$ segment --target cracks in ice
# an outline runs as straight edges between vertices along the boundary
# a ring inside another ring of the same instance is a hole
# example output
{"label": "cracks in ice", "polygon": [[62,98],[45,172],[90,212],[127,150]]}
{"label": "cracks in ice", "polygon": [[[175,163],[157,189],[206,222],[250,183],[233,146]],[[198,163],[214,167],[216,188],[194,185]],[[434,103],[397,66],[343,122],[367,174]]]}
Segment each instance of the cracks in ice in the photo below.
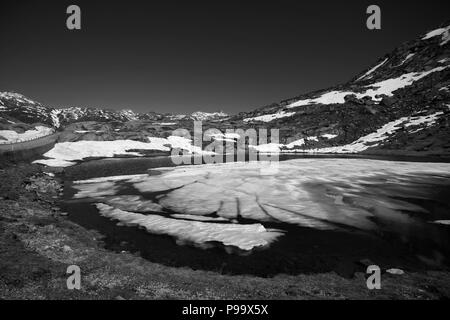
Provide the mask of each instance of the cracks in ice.
{"label": "cracks in ice", "polygon": [[[259,175],[262,163],[239,163],[167,168],[160,168],[161,175],[143,175],[132,177],[113,177],[81,182],[74,185],[79,191],[74,198],[91,197],[94,192],[117,192],[123,184],[131,184],[135,191],[145,196],[140,205],[139,199],[128,196],[132,203],[120,203],[121,198],[108,202],[110,195],[103,195],[104,201],[97,197],[94,201],[105,204],[99,206],[105,217],[142,226],[149,232],[167,234],[181,241],[191,241],[198,244],[214,241],[227,246],[235,246],[244,250],[269,245],[284,234],[279,230],[271,230],[268,226],[278,225],[282,228],[289,225],[325,230],[356,231],[371,232],[379,228],[418,222],[404,213],[409,211],[419,215],[426,212],[419,206],[394,198],[408,195],[413,198],[427,198],[416,185],[448,175],[450,165],[442,163],[423,164],[419,163],[353,159],[297,159],[280,162],[278,173],[270,175]],[[161,208],[159,215],[153,211],[147,214],[140,214],[135,211],[147,213],[142,208]]]}

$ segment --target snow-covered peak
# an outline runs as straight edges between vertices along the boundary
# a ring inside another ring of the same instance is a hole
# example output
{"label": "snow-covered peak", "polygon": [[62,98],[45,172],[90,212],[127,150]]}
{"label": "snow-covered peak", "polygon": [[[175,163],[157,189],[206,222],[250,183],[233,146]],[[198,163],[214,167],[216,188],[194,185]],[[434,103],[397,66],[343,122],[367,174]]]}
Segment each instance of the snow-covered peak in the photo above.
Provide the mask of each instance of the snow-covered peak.
{"label": "snow-covered peak", "polygon": [[7,100],[14,100],[20,103],[24,104],[28,104],[35,105],[39,103],[27,98],[23,95],[15,92],[0,92],[0,98]]}
{"label": "snow-covered peak", "polygon": [[134,110],[128,109],[122,109],[124,110],[120,110],[119,113],[121,115],[125,118],[129,120],[137,120],[139,119],[138,114],[133,111]]}
{"label": "snow-covered peak", "polygon": [[206,112],[196,111],[198,112],[193,112],[190,116],[192,119],[200,121],[211,120],[216,119],[223,118],[228,116],[229,115],[221,111],[217,112],[210,113]]}

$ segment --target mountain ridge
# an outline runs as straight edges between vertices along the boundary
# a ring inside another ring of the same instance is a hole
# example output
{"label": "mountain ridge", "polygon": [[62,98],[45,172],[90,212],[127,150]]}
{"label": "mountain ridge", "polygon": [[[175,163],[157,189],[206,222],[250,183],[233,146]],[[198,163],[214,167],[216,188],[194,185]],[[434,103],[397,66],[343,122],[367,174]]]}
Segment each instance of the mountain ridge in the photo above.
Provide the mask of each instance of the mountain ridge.
{"label": "mountain ridge", "polygon": [[[345,83],[303,94],[252,110],[229,116],[222,112],[194,112],[189,115],[161,114],[153,112],[142,114],[130,110],[114,111],[105,109],[72,107],[66,108],[51,108],[33,101],[20,94],[0,93],[0,117],[6,116],[29,124],[38,122],[57,127],[68,126],[79,132],[90,131],[89,135],[70,137],[70,139],[120,139],[123,135],[110,134],[101,136],[95,135],[96,131],[123,132],[131,129],[133,134],[126,135],[139,140],[144,140],[147,133],[159,134],[185,126],[192,120],[203,120],[205,127],[216,127],[222,130],[236,128],[246,129],[253,128],[280,129],[280,141],[272,151],[297,152],[345,152],[349,150],[380,152],[391,152],[398,150],[427,153],[450,153],[449,111],[450,107],[450,66],[449,35],[450,25],[446,23],[410,41],[404,42]],[[102,131],[88,125],[71,125],[88,121],[102,122]],[[150,124],[126,125],[131,121],[150,121]],[[123,125],[115,125],[106,131],[109,122],[119,122]],[[163,132],[150,128],[153,124],[163,128]],[[372,135],[379,132],[377,139]]]}

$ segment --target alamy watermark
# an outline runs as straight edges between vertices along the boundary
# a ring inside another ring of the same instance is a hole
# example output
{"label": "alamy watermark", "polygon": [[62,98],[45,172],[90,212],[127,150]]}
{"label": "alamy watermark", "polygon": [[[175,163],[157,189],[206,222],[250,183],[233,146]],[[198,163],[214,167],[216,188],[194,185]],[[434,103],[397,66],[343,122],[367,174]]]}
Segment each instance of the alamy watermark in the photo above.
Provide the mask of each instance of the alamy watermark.
{"label": "alamy watermark", "polygon": [[172,145],[171,158],[174,164],[179,165],[202,164],[214,164],[226,162],[234,162],[257,161],[274,164],[279,162],[279,149],[280,144],[279,129],[275,128],[267,129],[268,128],[230,129],[223,131],[216,128],[209,128],[203,131],[203,125],[201,121],[194,121],[192,135],[190,130],[184,129],[177,129],[172,132],[172,136],[180,137],[186,139],[183,141],[193,141],[192,145]]}
{"label": "alamy watermark", "polygon": [[367,18],[366,23],[366,27],[370,30],[380,30],[381,28],[381,8],[377,5],[371,5],[367,7],[366,13],[371,15]]}
{"label": "alamy watermark", "polygon": [[[66,12],[69,15],[66,20],[66,25],[67,29],[72,30],[81,30],[81,8],[77,5],[71,5],[67,7]],[[377,5],[369,5],[366,10],[366,14],[370,14],[366,21],[366,27],[370,30],[381,30],[381,8]]]}
{"label": "alamy watermark", "polygon": [[67,29],[72,30],[80,30],[81,28],[81,10],[79,6],[75,5],[71,5],[67,7],[66,12],[69,15],[66,20],[66,25]]}
{"label": "alamy watermark", "polygon": [[72,290],[77,289],[75,290],[80,290],[81,288],[81,270],[79,266],[75,265],[71,265],[67,267],[66,273],[71,275],[66,280],[67,289]]}

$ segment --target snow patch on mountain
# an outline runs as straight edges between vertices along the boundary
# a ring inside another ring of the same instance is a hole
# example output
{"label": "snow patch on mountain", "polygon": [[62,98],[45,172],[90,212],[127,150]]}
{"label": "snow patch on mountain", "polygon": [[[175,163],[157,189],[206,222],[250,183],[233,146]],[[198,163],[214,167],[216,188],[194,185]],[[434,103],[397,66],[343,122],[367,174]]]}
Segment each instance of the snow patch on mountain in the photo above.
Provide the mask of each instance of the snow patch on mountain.
{"label": "snow patch on mountain", "polygon": [[446,225],[450,225],[450,220],[436,220],[431,223]]}
{"label": "snow patch on mountain", "polygon": [[159,149],[156,150],[169,151],[172,149],[179,149],[184,150],[192,154],[212,154],[214,153],[202,150],[200,146],[196,146],[192,145],[192,141],[193,140],[178,136],[170,136],[167,138],[149,137],[149,142],[153,145]]}
{"label": "snow patch on mountain", "polygon": [[386,58],[386,59],[382,61],[382,62],[378,64],[374,67],[368,71],[362,76],[357,79],[356,81],[357,81],[361,80],[365,78],[371,74],[375,71],[380,67],[385,64],[388,60],[388,58]]}
{"label": "snow patch on mountain", "polygon": [[20,103],[25,104],[35,105],[37,103],[27,98],[21,94],[13,92],[0,92],[0,98],[2,98],[8,100],[14,100]]}
{"label": "snow patch on mountain", "polygon": [[169,152],[172,148],[184,150],[191,154],[212,154],[212,152],[204,151],[198,146],[193,146],[191,140],[183,137],[175,136],[170,136],[167,138],[149,137],[149,142],[143,142],[131,140],[97,141],[82,141],[57,143],[54,148],[43,155],[49,159],[40,159],[33,162],[51,166],[59,166],[64,167],[73,165],[78,161],[92,157],[105,158],[125,155],[138,157],[143,155],[137,151],[128,151],[131,150],[150,150],[165,151]]}
{"label": "snow patch on mountain", "polygon": [[357,93],[349,91],[333,91],[327,92],[316,98],[300,100],[290,104],[286,108],[292,108],[314,104],[322,104],[326,105],[331,104],[341,104],[345,103],[345,97],[348,95],[354,95],[359,99],[360,99],[366,96],[371,97],[371,99],[378,102],[382,100],[381,95],[392,96],[394,91],[411,85],[415,82],[433,73],[442,71],[448,68],[448,66],[444,66],[440,67],[437,67],[427,71],[407,73],[399,77],[385,80],[365,86],[367,88],[371,88],[362,93]]}
{"label": "snow patch on mountain", "polygon": [[242,120],[245,122],[252,122],[256,121],[269,122],[274,121],[272,120],[288,117],[290,117],[296,114],[296,112],[291,112],[282,111],[272,114],[268,114],[250,118],[246,118]]}
{"label": "snow patch on mountain", "polygon": [[141,154],[137,152],[128,152],[127,150],[133,149],[170,151],[170,148],[162,146],[158,143],[148,143],[131,140],[117,140],[113,141],[82,141],[57,143],[51,150],[44,154],[45,157],[52,158],[49,162],[47,159],[37,160],[33,163],[38,163],[53,166],[58,160],[61,161],[61,166],[73,165],[77,161],[92,157],[113,157],[119,155],[126,155],[141,156]]}
{"label": "snow patch on mountain", "polygon": [[326,139],[333,139],[337,137],[339,135],[333,134],[324,134],[320,136]]}
{"label": "snow patch on mountain", "polygon": [[[428,115],[405,117],[389,122],[377,130],[377,131],[362,137],[351,143],[345,145],[322,148],[301,148],[297,148],[305,146],[307,141],[319,141],[318,137],[314,136],[302,138],[287,144],[278,144],[274,143],[251,146],[255,151],[262,153],[320,153],[324,154],[343,153],[358,153],[368,149],[369,148],[377,146],[391,135],[402,128],[410,128],[409,133],[413,134],[422,130],[435,124],[438,119],[445,113],[442,112],[436,112],[436,113]],[[322,137],[329,139],[337,137],[337,135],[333,135],[322,135]]]}
{"label": "snow patch on mountain", "polygon": [[[349,144],[341,146],[323,148],[302,150],[302,152],[313,153],[357,153],[379,145],[380,143],[389,138],[389,136],[403,127],[408,128],[412,127],[411,133],[415,133],[422,130],[427,127],[432,126],[443,113],[444,112],[437,112],[433,114],[422,116],[404,117],[388,123],[383,126],[375,132],[362,137],[355,141]],[[282,152],[289,152],[291,151],[286,149]],[[413,128],[419,126],[419,128]]]}
{"label": "snow patch on mountain", "polygon": [[301,139],[294,141],[286,145],[286,147],[291,149],[292,148],[305,145],[306,142],[308,141],[312,141],[319,142],[318,137],[314,136],[310,136],[310,137],[301,138]]}
{"label": "snow patch on mountain", "polygon": [[198,112],[193,112],[190,116],[191,119],[199,121],[204,121],[218,119],[226,117],[229,115],[221,111],[217,112],[210,113],[206,112],[196,111]]}
{"label": "snow patch on mountain", "polygon": [[185,114],[170,114],[172,115],[167,115],[166,118],[170,120],[174,120],[179,121],[177,120],[182,120],[187,117]]}
{"label": "snow patch on mountain", "polygon": [[168,126],[177,125],[177,123],[175,122],[163,122],[161,123],[154,123],[155,125]]}
{"label": "snow patch on mountain", "polygon": [[59,117],[58,117],[61,112],[62,111],[58,110],[54,109],[56,110],[52,110],[50,114],[53,124],[54,127],[59,128],[61,124],[60,123]]}
{"label": "snow patch on mountain", "polygon": [[408,54],[397,67],[402,65],[408,60],[412,58],[415,54],[416,53],[410,53],[412,54]]}
{"label": "snow patch on mountain", "polygon": [[208,134],[208,132],[205,132],[205,136],[208,137],[209,137],[217,141],[234,142],[241,137],[240,136],[240,135],[236,133],[220,133]]}
{"label": "snow patch on mountain", "polygon": [[446,26],[448,27],[440,28],[436,29],[429,32],[421,39],[424,40],[430,39],[434,37],[441,36],[441,42],[440,44],[441,46],[447,44],[450,40],[450,26]]}

